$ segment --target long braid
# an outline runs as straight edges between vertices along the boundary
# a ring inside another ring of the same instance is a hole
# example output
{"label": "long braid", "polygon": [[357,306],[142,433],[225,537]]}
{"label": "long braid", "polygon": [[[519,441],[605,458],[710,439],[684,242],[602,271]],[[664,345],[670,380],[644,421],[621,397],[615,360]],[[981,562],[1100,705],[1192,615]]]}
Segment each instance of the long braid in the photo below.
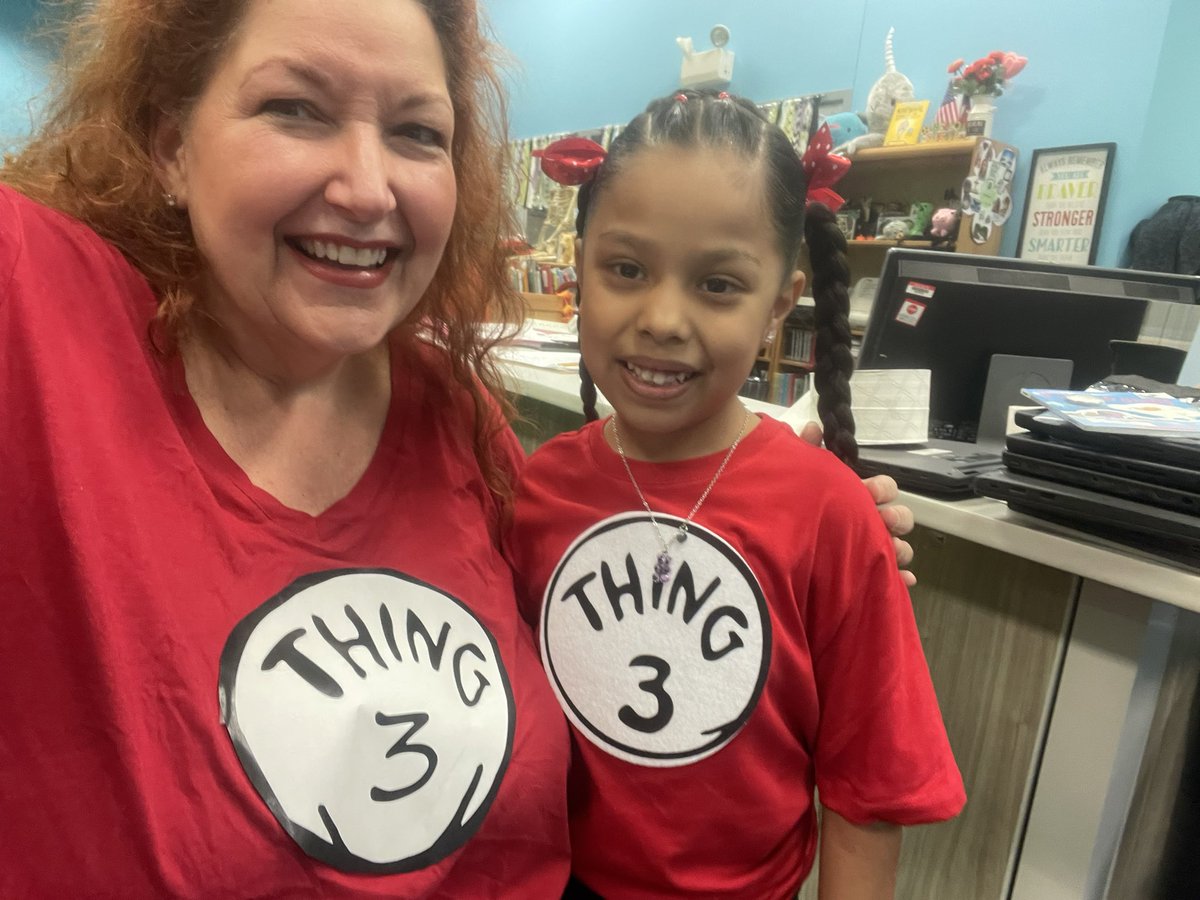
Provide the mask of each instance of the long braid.
{"label": "long braid", "polygon": [[[580,396],[586,423],[596,421],[599,417],[596,407],[598,396],[597,389],[581,355],[578,368],[580,377]],[[576,233],[582,236],[594,187],[594,182],[589,182],[580,186],[577,199]],[[583,307],[583,296],[582,285],[576,284],[576,295],[577,322],[581,341],[584,320],[582,311]],[[581,260],[576,260],[577,265],[582,265]]]}
{"label": "long braid", "polygon": [[849,273],[846,238],[837,226],[835,215],[824,204],[812,203],[807,208],[805,232],[812,267],[816,327],[814,381],[819,396],[818,413],[822,423],[825,445],[844,462],[853,463],[858,457],[849,380],[854,368],[849,320]]}
{"label": "long braid", "polygon": [[581,355],[579,363],[580,387],[580,395],[583,407],[585,421],[590,422],[598,420],[599,416],[596,408],[598,393],[595,385],[585,365]]}

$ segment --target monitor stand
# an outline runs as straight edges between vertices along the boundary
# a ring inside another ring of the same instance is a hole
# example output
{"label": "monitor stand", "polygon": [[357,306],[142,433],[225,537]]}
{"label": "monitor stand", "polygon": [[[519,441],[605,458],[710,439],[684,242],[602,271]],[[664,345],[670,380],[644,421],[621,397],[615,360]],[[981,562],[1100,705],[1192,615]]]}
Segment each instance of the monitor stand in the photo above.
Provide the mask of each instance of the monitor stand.
{"label": "monitor stand", "polygon": [[1002,448],[1005,442],[1009,406],[1028,406],[1031,402],[1020,392],[1025,388],[1069,389],[1073,370],[1073,360],[996,354],[991,357],[979,421],[976,445]]}

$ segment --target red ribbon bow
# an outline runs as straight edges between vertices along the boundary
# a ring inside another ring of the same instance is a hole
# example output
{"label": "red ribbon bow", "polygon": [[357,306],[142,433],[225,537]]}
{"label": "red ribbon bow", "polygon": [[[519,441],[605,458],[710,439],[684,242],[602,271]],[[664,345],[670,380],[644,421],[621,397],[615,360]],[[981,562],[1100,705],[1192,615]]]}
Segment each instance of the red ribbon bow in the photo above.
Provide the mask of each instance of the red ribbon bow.
{"label": "red ribbon bow", "polygon": [[810,141],[802,159],[804,171],[808,181],[808,187],[806,201],[811,202],[820,202],[835,212],[845,204],[845,199],[831,189],[850,168],[851,163],[849,159],[832,153],[832,139],[829,124],[822,124]]}
{"label": "red ribbon bow", "polygon": [[583,184],[591,179],[606,157],[606,151],[602,146],[586,138],[569,137],[554,141],[543,149],[533,151],[532,156],[540,158],[542,171],[554,181],[560,184],[572,186]]}

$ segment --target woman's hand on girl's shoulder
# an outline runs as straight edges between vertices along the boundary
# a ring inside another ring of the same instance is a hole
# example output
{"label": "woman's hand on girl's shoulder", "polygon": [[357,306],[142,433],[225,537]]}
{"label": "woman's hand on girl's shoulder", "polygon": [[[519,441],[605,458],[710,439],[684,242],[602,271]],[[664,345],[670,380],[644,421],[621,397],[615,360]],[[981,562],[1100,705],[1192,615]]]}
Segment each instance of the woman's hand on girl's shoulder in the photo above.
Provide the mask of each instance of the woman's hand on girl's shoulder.
{"label": "woman's hand on girl's shoulder", "polygon": [[[901,575],[906,587],[913,587],[916,583],[916,577],[907,567],[911,565],[914,555],[911,545],[901,538],[911,532],[914,526],[914,518],[911,510],[906,506],[894,503],[899,494],[898,486],[890,476],[878,475],[863,480],[867,487],[892,538],[898,564],[901,568]],[[801,438],[815,446],[820,446],[822,441],[822,430],[817,422],[807,422],[800,434]]]}

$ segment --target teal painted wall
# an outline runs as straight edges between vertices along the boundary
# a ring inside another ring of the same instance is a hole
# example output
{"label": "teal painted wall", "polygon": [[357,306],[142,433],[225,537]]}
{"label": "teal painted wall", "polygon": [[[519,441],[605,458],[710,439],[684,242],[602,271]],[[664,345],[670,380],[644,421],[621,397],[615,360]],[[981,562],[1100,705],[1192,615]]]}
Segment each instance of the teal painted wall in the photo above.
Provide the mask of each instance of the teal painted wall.
{"label": "teal painted wall", "polygon": [[[1032,148],[1110,141],[1119,144],[1097,259],[1100,265],[1120,265],[1131,228],[1174,193],[1200,193],[1200,106],[1193,92],[1200,83],[1200,56],[1193,47],[1200,30],[1200,3],[1195,0],[1007,0],[1002,4],[980,4],[956,0],[841,0],[837,3],[794,0],[483,0],[499,41],[510,49],[511,126],[518,137],[626,121],[649,99],[676,85],[680,55],[673,38],[688,34],[704,49],[713,23],[728,25],[736,58],[734,90],[759,100],[851,87],[857,109],[883,68],[883,40],[889,26],[896,27],[896,64],[914,83],[918,95],[936,103],[945,89],[947,62],[959,56],[971,60],[993,49],[1014,50],[1031,60],[998,104],[994,134],[1022,149],[1015,196],[1022,202]],[[30,129],[30,101],[45,88],[45,53],[26,38],[41,5],[37,0],[0,0],[0,148],[10,146]],[[1016,252],[1016,218],[1006,230],[1005,254]]]}
{"label": "teal painted wall", "polygon": [[[1200,141],[1200,106],[1193,93],[1200,81],[1200,55],[1193,49],[1200,30],[1200,3],[1195,0],[1007,0],[1002,4],[981,4],[952,0],[845,0],[836,4],[801,0],[757,0],[753,3],[710,0],[611,0],[589,3],[554,0],[484,0],[498,37],[518,59],[509,76],[513,94],[509,120],[517,137],[627,121],[648,99],[671,89],[677,82],[680,55],[673,38],[688,34],[704,49],[710,27],[718,21],[730,27],[736,59],[733,90],[759,100],[852,87],[855,108],[862,109],[869,88],[883,70],[883,43],[888,28],[894,25],[896,65],[913,81],[917,95],[937,103],[946,88],[946,65],[957,56],[971,60],[997,48],[1022,53],[1031,61],[998,102],[994,134],[1022,150],[1015,197],[1023,205],[1030,151],[1036,148],[1113,141],[1119,146],[1096,260],[1099,265],[1121,265],[1130,229],[1173,193],[1200,193],[1200,168],[1194,161]],[[1020,209],[1007,227],[1002,253],[1015,254]]]}
{"label": "teal painted wall", "polygon": [[43,92],[46,82],[47,55],[40,45],[30,39],[31,32],[36,31],[39,0],[0,0],[0,151],[12,148],[29,132],[37,102],[36,98]]}

